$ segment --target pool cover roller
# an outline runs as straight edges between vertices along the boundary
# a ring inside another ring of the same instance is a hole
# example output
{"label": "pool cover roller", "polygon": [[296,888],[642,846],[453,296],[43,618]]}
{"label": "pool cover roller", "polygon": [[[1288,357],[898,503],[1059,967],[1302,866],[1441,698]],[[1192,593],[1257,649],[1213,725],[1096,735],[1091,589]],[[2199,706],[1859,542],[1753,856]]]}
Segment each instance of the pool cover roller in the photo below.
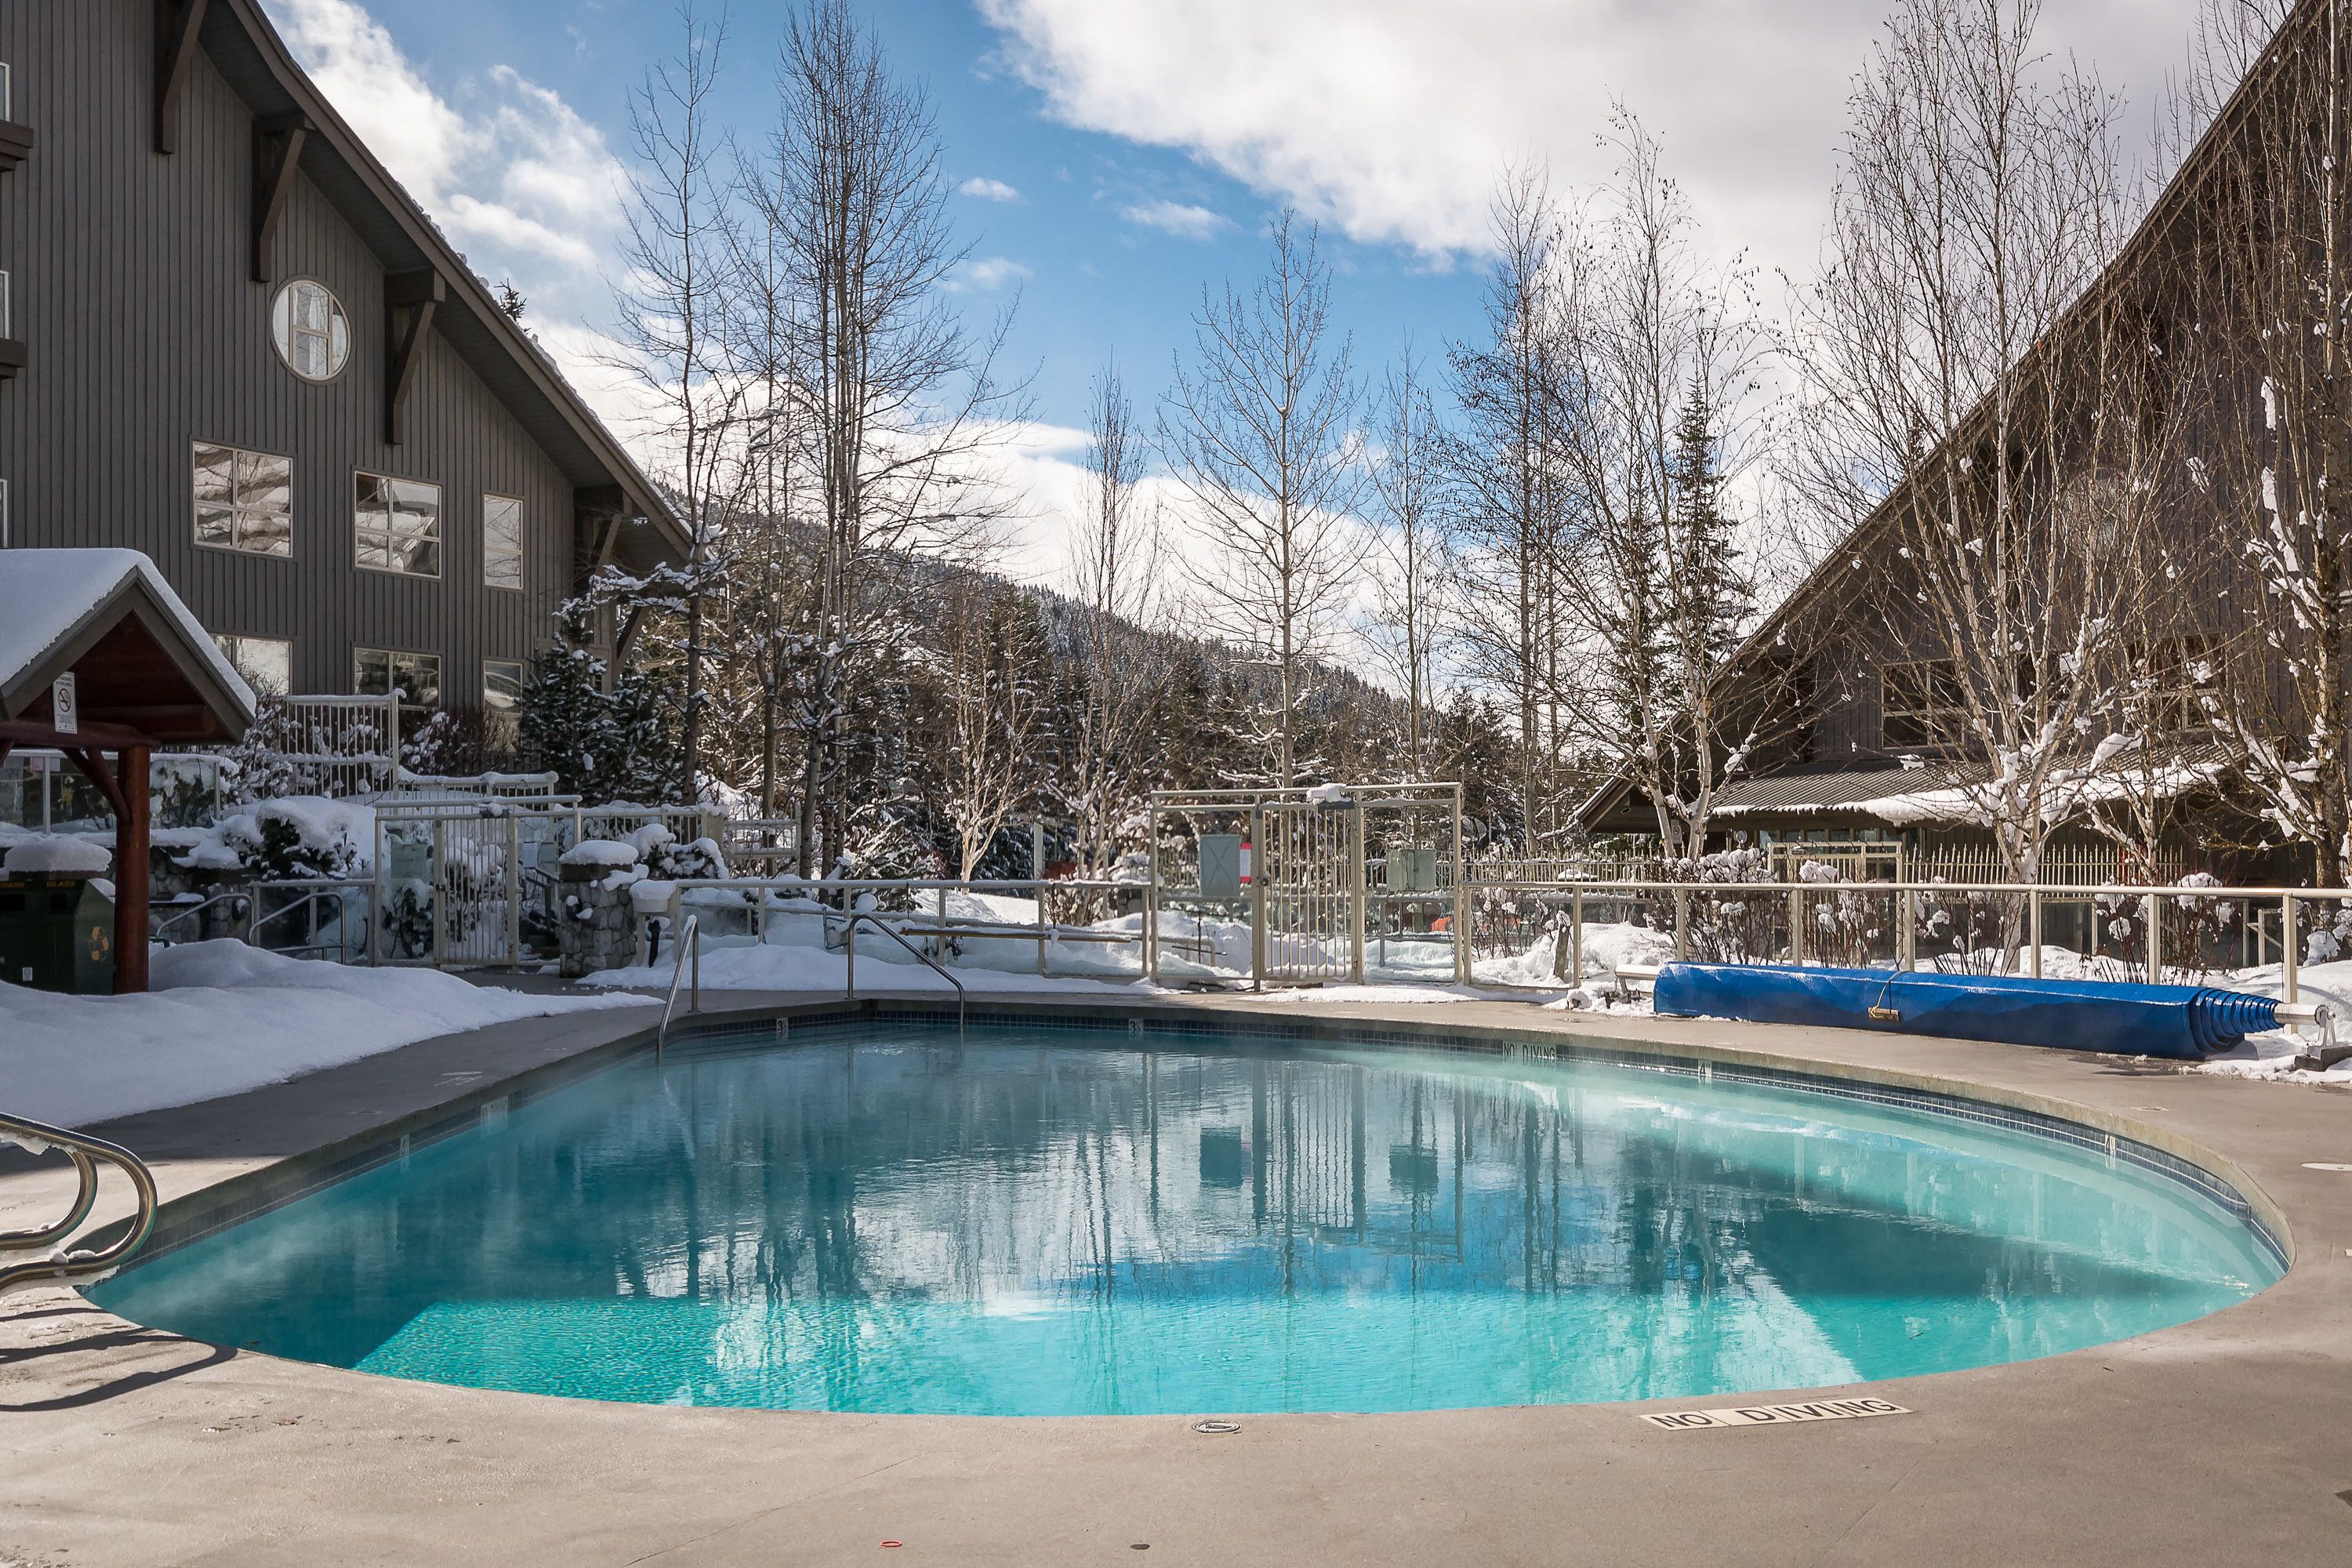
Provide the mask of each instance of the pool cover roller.
{"label": "pool cover roller", "polygon": [[2206,987],[1899,972],[1894,970],[1671,963],[1658,969],[1654,1005],[1658,1014],[1855,1028],[2193,1060],[2239,1044],[2246,1035],[2280,1028],[2277,999]]}

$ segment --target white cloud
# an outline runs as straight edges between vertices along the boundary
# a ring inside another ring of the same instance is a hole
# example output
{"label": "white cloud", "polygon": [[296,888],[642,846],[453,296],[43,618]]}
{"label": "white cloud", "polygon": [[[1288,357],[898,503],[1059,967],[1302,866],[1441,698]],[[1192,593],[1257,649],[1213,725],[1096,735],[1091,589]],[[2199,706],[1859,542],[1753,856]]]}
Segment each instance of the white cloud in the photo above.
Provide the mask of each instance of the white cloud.
{"label": "white cloud", "polygon": [[1009,184],[992,178],[975,176],[965,181],[957,188],[959,195],[998,203],[1012,203],[1021,200],[1019,191]]}
{"label": "white cloud", "polygon": [[1126,206],[1120,214],[1127,221],[1186,238],[1200,239],[1209,238],[1230,221],[1210,208],[1162,199]]}
{"label": "white cloud", "polygon": [[618,227],[623,170],[601,132],[552,91],[534,84],[511,67],[498,64],[467,83],[457,103],[436,89],[400,49],[389,30],[355,0],[266,0],[267,7],[296,54],[339,112],[481,272],[488,277],[514,276],[534,300],[534,314],[599,311],[604,304],[599,269]]}
{"label": "white cloud", "polygon": [[951,292],[989,292],[1033,276],[1031,268],[1023,263],[1000,256],[970,259],[959,266],[944,285]]}
{"label": "white cloud", "polygon": [[[1612,98],[1622,97],[1660,136],[1717,245],[1747,244],[1763,262],[1800,268],[1814,258],[1848,88],[1892,0],[1455,0],[1444,5],[1414,0],[1166,0],[1150,6],[1103,5],[1100,0],[977,0],[983,17],[1006,35],[1005,56],[1066,123],[1183,151],[1361,239],[1399,243],[1435,256],[1484,247],[1494,177],[1505,162],[1544,158],[1565,183],[1596,184],[1610,175],[1612,155],[1600,142]],[[2099,62],[2110,88],[2128,83],[2141,126],[2164,68],[2179,57],[2194,0],[2072,0],[2049,9],[2040,44]]]}

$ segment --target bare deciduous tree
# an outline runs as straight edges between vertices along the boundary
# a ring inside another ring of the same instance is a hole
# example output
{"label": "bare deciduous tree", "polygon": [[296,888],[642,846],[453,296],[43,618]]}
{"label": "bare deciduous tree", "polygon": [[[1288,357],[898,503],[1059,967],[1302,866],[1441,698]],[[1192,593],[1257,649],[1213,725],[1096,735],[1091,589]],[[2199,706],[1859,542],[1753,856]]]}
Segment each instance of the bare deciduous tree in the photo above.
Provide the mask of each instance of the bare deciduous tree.
{"label": "bare deciduous tree", "polygon": [[691,531],[692,553],[683,583],[684,763],[681,799],[698,798],[702,710],[703,598],[698,567],[724,537],[743,479],[738,452],[740,382],[728,372],[724,323],[729,261],[725,189],[716,172],[722,137],[711,116],[725,40],[725,18],[709,22],[693,0],[682,0],[676,13],[683,41],[677,58],[652,66],[631,100],[631,132],[638,155],[627,204],[627,232],[621,249],[627,274],[616,292],[620,352],[609,363],[629,378],[649,405],[652,443],[660,453],[667,489]]}
{"label": "bare deciduous tree", "polygon": [[1122,823],[1133,816],[1148,785],[1146,732],[1166,676],[1156,644],[1135,632],[1154,627],[1160,617],[1166,560],[1160,516],[1137,493],[1148,453],[1115,363],[1107,363],[1092,382],[1084,505],[1072,531],[1072,582],[1078,610],[1078,701],[1065,790],[1076,822],[1081,874],[1092,878],[1108,875],[1120,854]]}
{"label": "bare deciduous tree", "polygon": [[799,721],[804,739],[798,840],[803,874],[839,851],[846,807],[831,792],[840,772],[843,729],[859,698],[860,669],[898,630],[893,612],[908,601],[902,579],[919,554],[971,560],[987,546],[1004,506],[987,479],[987,458],[1025,407],[992,374],[1009,317],[976,339],[940,292],[951,270],[968,257],[950,230],[940,142],[924,94],[893,77],[881,47],[843,0],[815,0],[789,25],[778,68],[781,112],[769,180],[754,202],[784,242],[800,301],[795,375],[821,542],[813,573],[813,635]]}
{"label": "bare deciduous tree", "polygon": [[1413,778],[1425,777],[1430,748],[1437,637],[1443,608],[1445,474],[1443,468],[1444,435],[1416,357],[1408,342],[1385,377],[1378,398],[1370,484],[1380,526],[1369,640],[1403,691],[1406,703],[1406,769]]}
{"label": "bare deciduous tree", "polygon": [[2347,185],[2346,115],[2352,110],[2352,26],[2340,5],[2296,5],[2286,0],[2216,0],[2207,6],[2179,109],[2184,133],[2210,128],[2187,274],[2196,346],[2200,463],[2191,517],[2234,552],[2224,620],[2243,633],[2221,660],[2219,688],[2202,695],[2211,729],[2261,816],[2279,837],[2307,853],[2322,885],[2352,886],[2352,540],[2333,507],[2352,476],[2352,385],[2340,341],[2352,326],[2352,185]]}
{"label": "bare deciduous tree", "polygon": [[1208,535],[1219,568],[1199,583],[1215,629],[1275,670],[1277,687],[1272,775],[1285,788],[1297,782],[1299,710],[1317,659],[1328,652],[1354,576],[1360,544],[1349,514],[1360,479],[1350,431],[1358,400],[1348,336],[1334,338],[1328,320],[1329,276],[1311,225],[1302,236],[1294,214],[1286,209],[1271,226],[1267,271],[1244,293],[1228,284],[1220,296],[1203,290],[1190,369],[1179,359],[1162,409],[1160,442],[1195,510],[1194,525]]}
{"label": "bare deciduous tree", "polygon": [[1920,745],[1972,758],[1956,785],[1993,836],[2008,876],[2033,880],[2049,835],[2078,805],[2084,752],[2109,699],[2094,654],[2127,611],[2132,574],[2115,568],[2142,548],[2152,518],[2141,504],[2140,389],[2160,344],[2125,290],[2090,287],[2116,251],[2132,218],[2115,135],[2118,104],[2089,74],[2048,68],[2033,47],[2039,0],[1907,0],[1895,11],[1853,93],[1822,279],[1801,304],[1797,342],[1810,418],[1803,474],[1811,499],[1878,569],[1867,603],[1879,647],[1916,650],[1913,660],[1881,671],[1890,708],[1916,716]]}
{"label": "bare deciduous tree", "polygon": [[1491,224],[1497,257],[1486,288],[1486,341],[1454,345],[1448,355],[1454,393],[1464,417],[1451,442],[1448,460],[1461,496],[1452,528],[1454,637],[1466,675],[1500,693],[1517,718],[1517,792],[1528,847],[1557,828],[1563,742],[1559,701],[1564,645],[1559,591],[1563,565],[1584,521],[1565,480],[1557,447],[1571,395],[1560,358],[1563,220],[1542,170],[1529,165],[1506,173],[1492,208]]}

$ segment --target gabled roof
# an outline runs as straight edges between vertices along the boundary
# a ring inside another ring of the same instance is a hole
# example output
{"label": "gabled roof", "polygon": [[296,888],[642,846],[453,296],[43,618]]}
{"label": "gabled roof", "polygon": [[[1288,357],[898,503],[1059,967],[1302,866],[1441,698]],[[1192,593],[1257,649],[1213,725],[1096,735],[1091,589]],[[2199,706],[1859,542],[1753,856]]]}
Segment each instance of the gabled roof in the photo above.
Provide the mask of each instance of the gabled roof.
{"label": "gabled roof", "polygon": [[[2300,0],[2189,151],[2115,255],[2062,311],[2043,339],[2029,346],[2020,363],[2045,352],[2049,342],[2071,330],[2095,303],[2131,280],[2190,214],[2227,142],[2245,129],[2270,84],[2296,63],[2281,42],[2325,12],[2321,0]],[[1873,547],[1911,482],[1907,478],[1895,485],[1844,539],[1826,553],[1732,656],[1732,673],[1783,638],[1791,622],[1845,583],[1855,555]],[[1963,438],[1983,420],[1989,397],[1971,409],[1948,440]]]}
{"label": "gabled roof", "polygon": [[660,492],[530,335],[498,306],[487,287],[428,216],[338,113],[297,62],[257,0],[213,0],[204,16],[199,40],[215,68],[259,119],[298,113],[313,127],[299,154],[301,169],[391,272],[432,270],[444,280],[447,298],[434,315],[434,328],[509,410],[579,489],[610,488],[647,524],[627,531],[619,545],[622,557],[640,568],[687,556],[690,542],[684,526]]}
{"label": "gabled roof", "polygon": [[256,696],[145,554],[125,548],[0,550],[0,601],[10,612],[0,626],[0,722],[23,720],[48,724],[52,684],[68,671],[74,671],[84,727],[95,744],[123,739],[121,731],[168,743],[235,741],[256,716]]}

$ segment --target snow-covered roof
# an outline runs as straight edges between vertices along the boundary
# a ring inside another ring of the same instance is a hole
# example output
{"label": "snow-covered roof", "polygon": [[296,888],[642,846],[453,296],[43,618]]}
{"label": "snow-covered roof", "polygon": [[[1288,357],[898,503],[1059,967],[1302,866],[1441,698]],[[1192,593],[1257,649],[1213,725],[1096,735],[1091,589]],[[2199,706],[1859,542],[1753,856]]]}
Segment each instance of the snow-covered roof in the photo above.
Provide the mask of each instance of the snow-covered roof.
{"label": "snow-covered roof", "polygon": [[138,600],[153,607],[149,628],[180,646],[165,649],[194,683],[215,687],[217,699],[240,712],[239,729],[255,716],[257,697],[146,555],[137,551],[114,548],[0,550],[0,718],[15,718],[47,692],[50,682]]}

